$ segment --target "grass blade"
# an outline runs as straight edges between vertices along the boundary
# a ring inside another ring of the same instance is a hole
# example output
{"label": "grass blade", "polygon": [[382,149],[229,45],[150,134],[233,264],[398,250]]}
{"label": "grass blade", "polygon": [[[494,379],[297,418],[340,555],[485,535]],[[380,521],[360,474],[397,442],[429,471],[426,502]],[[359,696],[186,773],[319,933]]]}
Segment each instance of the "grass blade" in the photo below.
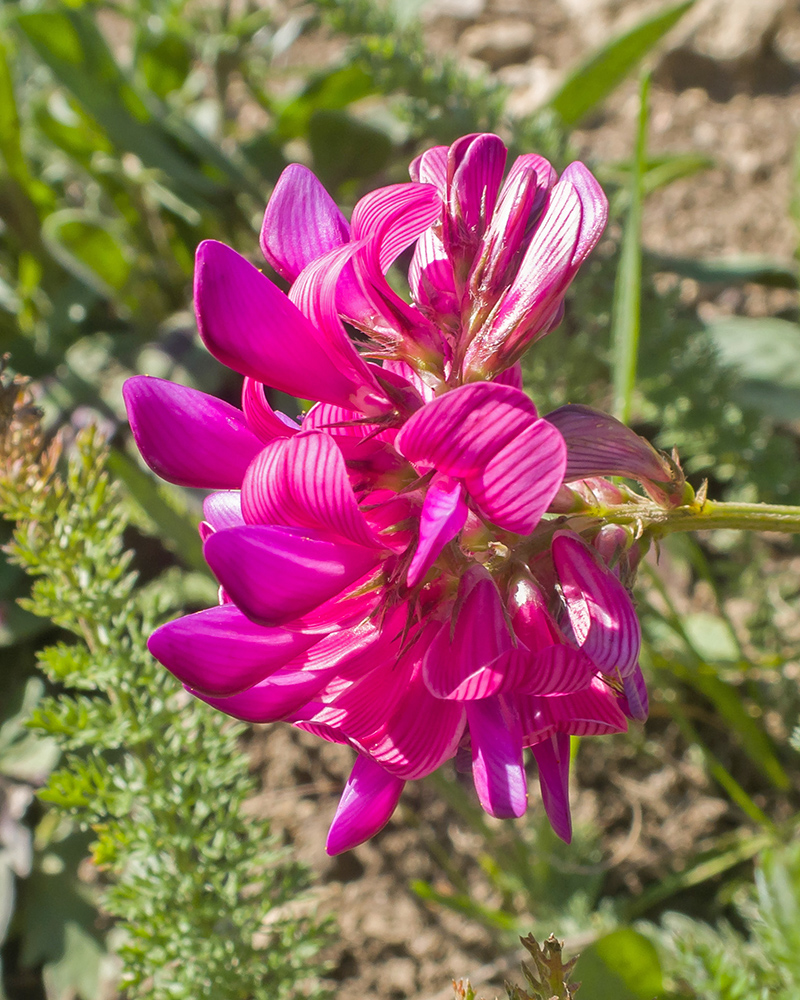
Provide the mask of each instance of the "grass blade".
{"label": "grass blade", "polygon": [[683,1],[642,22],[629,31],[606,44],[573,73],[549,102],[548,107],[557,113],[565,125],[573,126],[603,101],[635,66],[660,40],[694,4],[694,0]]}
{"label": "grass blade", "polygon": [[640,91],[640,108],[635,150],[632,165],[629,190],[630,198],[614,292],[611,345],[614,395],[613,414],[624,423],[629,423],[635,382],[641,318],[641,272],[642,268],[641,227],[648,113],[647,101],[651,76],[647,73],[642,79]]}

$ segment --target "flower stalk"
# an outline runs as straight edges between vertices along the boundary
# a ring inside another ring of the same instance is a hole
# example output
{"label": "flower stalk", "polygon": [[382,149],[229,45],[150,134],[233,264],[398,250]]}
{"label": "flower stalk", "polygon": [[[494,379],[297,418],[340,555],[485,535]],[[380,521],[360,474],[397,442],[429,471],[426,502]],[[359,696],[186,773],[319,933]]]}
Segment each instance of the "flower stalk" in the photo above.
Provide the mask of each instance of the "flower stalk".
{"label": "flower stalk", "polygon": [[703,530],[722,529],[780,532],[789,534],[800,533],[800,506],[759,503],[727,502],[707,500],[694,501],[669,510],[644,500],[641,504],[597,507],[587,510],[582,516],[598,519],[607,523],[636,526],[638,536],[646,534],[655,539],[674,533]]}

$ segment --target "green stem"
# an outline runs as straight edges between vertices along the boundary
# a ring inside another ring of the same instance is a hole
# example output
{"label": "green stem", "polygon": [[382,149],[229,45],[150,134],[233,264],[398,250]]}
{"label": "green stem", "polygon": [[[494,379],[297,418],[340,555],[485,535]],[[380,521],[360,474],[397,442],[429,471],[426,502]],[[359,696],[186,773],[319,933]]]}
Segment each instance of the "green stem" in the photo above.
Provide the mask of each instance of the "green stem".
{"label": "green stem", "polygon": [[788,533],[800,533],[800,507],[770,504],[704,501],[669,509],[660,508],[654,504],[629,505],[593,509],[587,513],[589,517],[598,517],[609,523],[637,525],[655,537],[661,537],[676,532],[718,529],[769,531]]}

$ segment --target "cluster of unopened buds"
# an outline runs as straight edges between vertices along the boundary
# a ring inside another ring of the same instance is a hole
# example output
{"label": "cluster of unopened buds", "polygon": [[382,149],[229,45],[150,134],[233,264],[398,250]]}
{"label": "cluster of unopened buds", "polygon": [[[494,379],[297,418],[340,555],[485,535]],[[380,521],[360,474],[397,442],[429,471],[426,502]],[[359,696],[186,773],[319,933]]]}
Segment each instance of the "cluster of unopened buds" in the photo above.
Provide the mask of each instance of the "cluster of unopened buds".
{"label": "cluster of unopened buds", "polygon": [[[206,560],[220,584],[220,605],[164,624],[150,638],[149,649],[193,694],[234,717],[257,723],[283,720],[326,740],[351,746],[357,755],[329,834],[328,851],[337,854],[372,836],[389,820],[407,780],[421,779],[451,759],[471,772],[482,808],[496,817],[519,817],[527,807],[525,747],[536,759],[544,806],[558,836],[571,838],[568,786],[570,737],[617,733],[647,714],[647,695],[639,665],[640,629],[629,589],[644,546],[635,529],[637,503],[668,509],[685,502],[687,488],[677,464],[609,415],[575,404],[541,416],[522,388],[519,360],[526,349],[560,323],[567,287],[605,228],[608,203],[592,174],[575,162],[560,175],[539,155],[520,155],[504,178],[507,151],[500,138],[486,133],[428,150],[411,164],[411,182],[378,189],[357,202],[349,224],[313,174],[298,164],[283,172],[266,210],[260,245],[268,263],[291,284],[288,295],[237,252],[218,242],[204,242],[196,254],[195,299],[200,335],[214,357],[244,377],[241,409],[198,391],[144,375],[128,380],[124,392],[134,436],[148,465],[169,482],[208,489],[201,529]],[[315,401],[299,423],[270,408],[265,387]],[[407,302],[387,281],[388,268],[413,245]],[[632,510],[631,527],[602,518],[609,508]],[[643,495],[606,476],[639,481]]]}

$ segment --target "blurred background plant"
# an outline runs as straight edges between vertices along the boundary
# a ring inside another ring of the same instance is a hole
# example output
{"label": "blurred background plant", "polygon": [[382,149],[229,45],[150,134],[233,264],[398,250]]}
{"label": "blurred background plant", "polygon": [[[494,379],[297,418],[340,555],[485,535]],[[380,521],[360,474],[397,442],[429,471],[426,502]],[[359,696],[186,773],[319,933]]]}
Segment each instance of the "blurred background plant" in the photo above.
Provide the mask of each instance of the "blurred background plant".
{"label": "blurred background plant", "polygon": [[[574,155],[574,135],[694,6],[690,0],[653,11],[590,54],[534,110],[515,114],[498,79],[431,54],[417,4],[379,0],[314,0],[303,5],[155,0],[6,2],[0,4],[0,352],[10,352],[14,371],[31,375],[46,438],[60,428],[71,463],[47,508],[7,492],[3,512],[18,524],[11,559],[0,564],[0,640],[3,656],[0,744],[0,908],[4,990],[10,999],[112,996],[121,977],[129,996],[296,996],[319,990],[321,929],[292,898],[309,880],[287,832],[286,855],[253,812],[253,739],[191,707],[143,651],[144,622],[203,605],[212,589],[197,537],[198,496],[153,480],[129,448],[119,388],[128,375],[148,371],[234,400],[238,385],[200,346],[190,308],[193,249],[205,237],[224,240],[255,260],[262,209],[282,168],[293,159],[309,163],[345,209],[369,188],[405,179],[407,164],[420,149],[472,131],[499,130],[515,152],[537,150],[562,169]],[[797,543],[714,532],[701,539],[672,537],[643,569],[638,596],[647,642],[643,663],[653,690],[653,717],[647,728],[588,751],[575,745],[578,833],[570,849],[555,839],[538,809],[520,824],[487,822],[457,775],[435,775],[410,797],[400,816],[427,860],[405,878],[436,921],[448,913],[485,934],[495,952],[509,952],[517,934],[555,932],[585,949],[578,971],[586,998],[792,995],[792,963],[778,976],[778,930],[797,936],[800,892],[796,861],[797,759],[788,737],[800,714],[797,680]],[[680,282],[797,290],[793,262],[743,256],[707,259],[665,257],[642,246],[642,206],[649,194],[710,168],[714,160],[691,149],[649,155],[649,76],[643,76],[628,157],[592,164],[611,195],[612,219],[605,241],[573,287],[563,327],[535,348],[526,363],[525,382],[542,413],[571,400],[613,409],[662,448],[676,447],[695,486],[707,477],[715,498],[787,502],[800,486],[800,335],[796,301],[779,315],[700,317]],[[704,802],[718,820],[700,844],[675,836],[675,862],[666,873],[636,846],[659,810],[633,793],[631,774],[675,800],[707,786]],[[23,568],[40,579],[24,609],[16,601],[30,590]],[[428,789],[447,804],[444,814],[428,808]],[[101,608],[110,593],[115,611],[105,624]],[[348,978],[340,949],[332,974]],[[57,547],[72,523],[73,547]],[[77,590],[92,607],[79,616]],[[104,451],[89,423],[110,440]]]}

